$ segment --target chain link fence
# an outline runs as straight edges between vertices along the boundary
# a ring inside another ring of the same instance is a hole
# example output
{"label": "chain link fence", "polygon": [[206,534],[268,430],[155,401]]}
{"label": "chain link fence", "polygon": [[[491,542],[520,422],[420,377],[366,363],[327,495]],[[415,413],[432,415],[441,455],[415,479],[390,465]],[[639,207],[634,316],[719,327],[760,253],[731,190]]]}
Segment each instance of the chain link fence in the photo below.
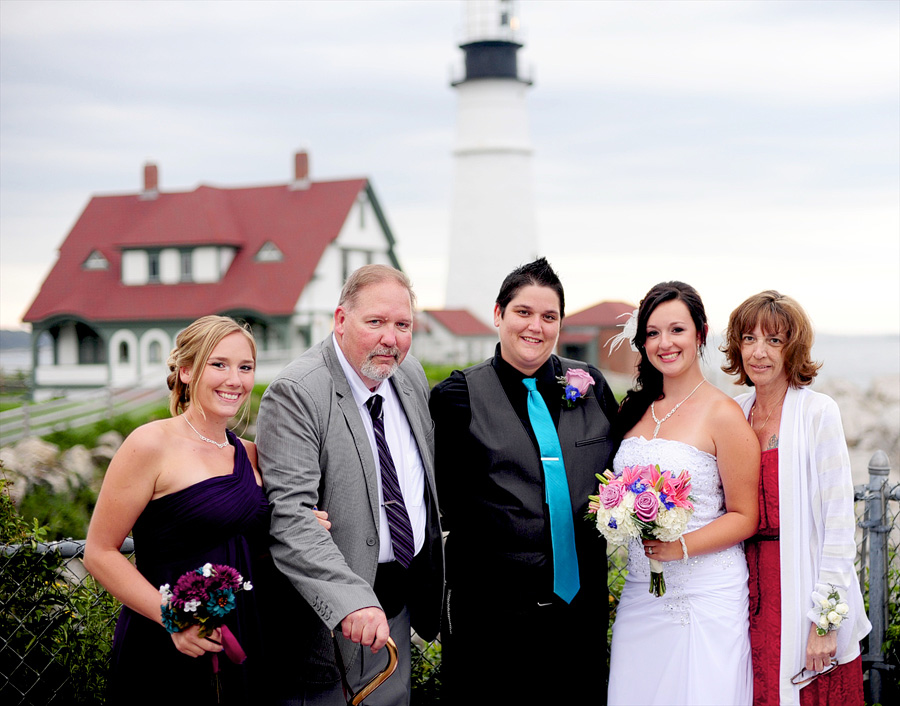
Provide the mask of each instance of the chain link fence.
{"label": "chain link fence", "polygon": [[[0,703],[7,705],[101,704],[118,603],[87,575],[81,564],[84,541],[42,543],[36,527],[30,530],[30,541],[0,546]],[[900,485],[889,485],[887,456],[878,451],[869,464],[870,483],[856,487],[858,527],[858,571],[874,630],[863,645],[863,666],[867,676],[867,703],[900,703],[900,556]],[[413,705],[440,703],[440,640],[430,643],[413,638]],[[610,610],[612,620],[625,579],[627,551],[621,547],[609,555]],[[129,555],[134,549],[129,539],[122,551]]]}

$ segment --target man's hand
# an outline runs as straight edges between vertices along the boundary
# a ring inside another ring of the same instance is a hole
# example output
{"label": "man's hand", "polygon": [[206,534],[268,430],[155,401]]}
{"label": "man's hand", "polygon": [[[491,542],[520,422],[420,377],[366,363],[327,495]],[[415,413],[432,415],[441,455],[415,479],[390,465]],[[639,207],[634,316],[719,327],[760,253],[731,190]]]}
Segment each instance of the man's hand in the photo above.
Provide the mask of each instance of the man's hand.
{"label": "man's hand", "polygon": [[373,654],[378,652],[386,643],[390,636],[388,623],[385,614],[380,608],[368,607],[353,612],[346,616],[341,622],[343,636],[350,641],[365,646],[370,646]]}

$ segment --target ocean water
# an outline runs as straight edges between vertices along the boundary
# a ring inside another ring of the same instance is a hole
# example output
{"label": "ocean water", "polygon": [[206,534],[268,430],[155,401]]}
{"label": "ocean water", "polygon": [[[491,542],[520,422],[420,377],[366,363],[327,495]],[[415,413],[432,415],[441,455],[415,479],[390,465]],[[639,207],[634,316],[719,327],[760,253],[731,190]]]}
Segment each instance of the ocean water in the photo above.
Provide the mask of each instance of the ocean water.
{"label": "ocean water", "polygon": [[[868,390],[874,381],[883,382],[883,378],[894,376],[900,377],[900,335],[855,336],[818,335],[813,348],[813,359],[823,364],[813,386],[835,379],[849,381],[862,390]],[[720,387],[725,388],[730,378],[720,371],[725,357],[718,349],[722,339],[710,337],[705,357],[708,376]],[[896,379],[889,384],[900,384],[900,380]]]}
{"label": "ocean water", "polygon": [[[813,348],[813,359],[823,364],[812,387],[834,380],[848,381],[863,391],[868,390],[874,382],[900,385],[900,335],[874,335],[854,337],[831,335],[818,335]],[[721,344],[721,338],[711,336],[705,354],[705,370],[708,378],[722,389],[727,389],[732,378],[721,372],[724,356],[718,349]],[[894,380],[886,381],[890,376],[894,376]]]}

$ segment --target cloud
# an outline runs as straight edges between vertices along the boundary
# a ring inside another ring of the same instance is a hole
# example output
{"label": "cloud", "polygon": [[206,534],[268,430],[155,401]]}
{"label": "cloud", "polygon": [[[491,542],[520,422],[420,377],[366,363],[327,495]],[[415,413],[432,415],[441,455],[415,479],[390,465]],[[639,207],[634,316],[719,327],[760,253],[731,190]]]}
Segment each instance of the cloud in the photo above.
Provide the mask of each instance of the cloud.
{"label": "cloud", "polygon": [[[830,331],[900,331],[900,35],[900,4],[880,2],[580,2],[535,0],[520,4],[525,44],[520,63],[536,80],[528,95],[538,232],[552,261],[562,263],[573,308],[607,298],[636,300],[656,281],[680,275],[700,288],[718,315],[746,293],[777,285],[813,308],[817,324]],[[456,97],[448,82],[461,65],[462,2],[179,2],[75,2],[0,2],[0,256],[4,273],[31,273],[16,283],[30,301],[54,259],[56,249],[92,194],[138,191],[145,160],[158,162],[163,190],[191,189],[200,183],[228,186],[288,181],[294,150],[309,147],[313,178],[371,177],[397,239],[399,255],[428,306],[441,306],[448,244]],[[0,325],[13,325],[24,310],[4,278]]]}

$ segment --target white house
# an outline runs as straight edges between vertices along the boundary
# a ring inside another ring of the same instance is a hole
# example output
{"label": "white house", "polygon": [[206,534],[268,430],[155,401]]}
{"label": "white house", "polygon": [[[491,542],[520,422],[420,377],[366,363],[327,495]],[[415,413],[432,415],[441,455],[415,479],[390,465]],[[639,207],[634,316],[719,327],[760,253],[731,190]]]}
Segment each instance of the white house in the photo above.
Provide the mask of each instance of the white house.
{"label": "white house", "polygon": [[[143,190],[137,193],[93,196],[59,250],[58,259],[23,319],[32,324],[32,357],[36,397],[63,389],[165,384],[166,361],[177,333],[194,319],[207,314],[225,314],[251,323],[260,351],[258,379],[270,379],[291,358],[328,334],[339,292],[347,275],[362,264],[385,263],[399,268],[392,234],[368,178],[315,182],[309,179],[308,154],[296,153],[293,181],[277,185],[235,188],[201,186],[186,192],[164,192],[159,189],[157,165],[145,165]],[[39,342],[52,342],[52,355],[38,356]]]}
{"label": "white house", "polygon": [[498,339],[498,333],[468,311],[469,310],[424,310],[418,313],[415,323],[411,352],[421,361],[429,363],[464,366],[481,361],[493,356]]}

